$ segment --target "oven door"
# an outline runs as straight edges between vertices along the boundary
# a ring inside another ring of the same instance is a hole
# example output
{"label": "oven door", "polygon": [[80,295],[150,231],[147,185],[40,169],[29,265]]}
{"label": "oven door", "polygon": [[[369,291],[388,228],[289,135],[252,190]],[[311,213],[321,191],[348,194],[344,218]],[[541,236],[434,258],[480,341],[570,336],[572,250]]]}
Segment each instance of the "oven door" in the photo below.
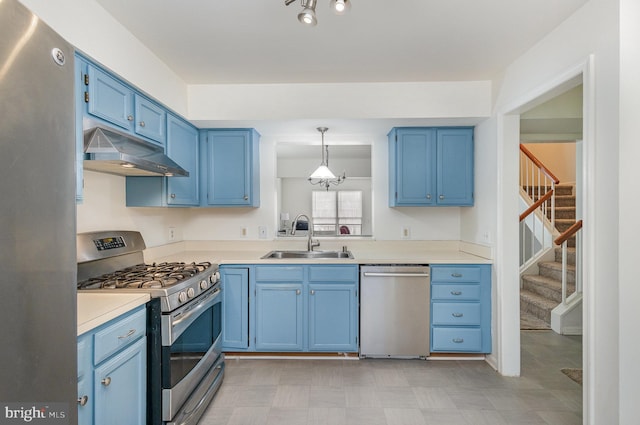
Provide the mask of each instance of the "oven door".
{"label": "oven door", "polygon": [[[211,376],[213,369],[222,374],[224,367],[220,365],[222,359],[221,322],[222,301],[220,285],[216,285],[211,289],[186,305],[170,313],[162,315],[162,353],[161,357],[162,369],[162,412],[163,421],[171,421],[178,414],[189,397],[199,385],[205,376]],[[190,399],[188,405],[192,405],[194,401]],[[185,414],[181,412],[180,417]]]}

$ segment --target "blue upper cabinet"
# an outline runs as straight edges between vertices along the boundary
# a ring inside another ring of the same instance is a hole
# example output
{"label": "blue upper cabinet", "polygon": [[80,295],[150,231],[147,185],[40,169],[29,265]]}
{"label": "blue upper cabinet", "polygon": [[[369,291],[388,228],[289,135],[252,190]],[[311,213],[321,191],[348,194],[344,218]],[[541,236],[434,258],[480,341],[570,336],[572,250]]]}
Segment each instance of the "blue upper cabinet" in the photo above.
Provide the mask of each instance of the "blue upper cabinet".
{"label": "blue upper cabinet", "polygon": [[235,129],[231,130],[212,130],[206,131],[207,138],[206,143],[205,165],[206,171],[206,206],[221,206],[238,207],[242,206],[255,207],[260,206],[259,167],[259,152],[258,147],[259,135],[254,129]]}
{"label": "blue upper cabinet", "polygon": [[195,127],[183,120],[173,115],[168,114],[167,123],[167,155],[191,174],[187,177],[167,177],[168,190],[167,195],[167,205],[194,206],[198,206],[200,202],[199,193],[199,132]]}
{"label": "blue upper cabinet", "polygon": [[134,126],[133,105],[133,99],[134,93],[132,89],[102,70],[90,64],[87,69],[85,83],[88,87],[87,95],[84,97],[87,104],[87,112],[92,115],[128,131],[133,131]]}
{"label": "blue upper cabinet", "polygon": [[457,128],[393,128],[389,135],[389,205],[393,207],[400,206],[473,206],[473,128],[467,127]]}
{"label": "blue upper cabinet", "polygon": [[104,70],[88,62],[85,74],[82,78],[85,88],[83,98],[86,105],[86,116],[95,121],[113,125],[126,132],[140,136],[149,141],[164,147],[166,140],[166,109],[137,91],[132,87]]}
{"label": "blue upper cabinet", "polygon": [[440,205],[457,205],[468,206],[473,205],[474,172],[473,155],[473,129],[466,128],[462,129],[449,128],[437,130],[437,174],[436,181],[438,198],[436,202]]}
{"label": "blue upper cabinet", "polygon": [[135,132],[140,135],[144,136],[163,145],[165,144],[165,138],[166,119],[167,115],[165,109],[156,103],[136,93],[134,96],[135,102]]}
{"label": "blue upper cabinet", "polygon": [[186,121],[168,112],[166,126],[167,140],[166,154],[178,164],[189,172],[189,177],[180,176],[172,177],[130,176],[126,177],[126,206],[131,207],[165,207],[170,206],[181,207],[200,206],[200,198],[199,130]]}
{"label": "blue upper cabinet", "polygon": [[436,133],[435,129],[411,128],[393,130],[390,134],[389,154],[390,168],[389,172],[390,180],[390,192],[389,197],[391,206],[434,205],[436,200],[435,191],[435,175],[434,171],[436,167]]}

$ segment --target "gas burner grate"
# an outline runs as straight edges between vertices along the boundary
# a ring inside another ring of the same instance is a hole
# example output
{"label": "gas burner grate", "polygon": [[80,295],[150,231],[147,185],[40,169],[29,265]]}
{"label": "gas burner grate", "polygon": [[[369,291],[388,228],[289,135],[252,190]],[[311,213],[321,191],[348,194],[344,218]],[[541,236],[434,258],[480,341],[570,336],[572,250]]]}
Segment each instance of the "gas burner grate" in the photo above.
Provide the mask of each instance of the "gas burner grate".
{"label": "gas burner grate", "polygon": [[177,262],[162,262],[164,263],[142,264],[135,265],[120,270],[97,277],[91,278],[78,284],[78,289],[115,289],[138,288],[164,288],[172,286],[182,281],[190,278],[212,266],[210,262],[191,263]]}

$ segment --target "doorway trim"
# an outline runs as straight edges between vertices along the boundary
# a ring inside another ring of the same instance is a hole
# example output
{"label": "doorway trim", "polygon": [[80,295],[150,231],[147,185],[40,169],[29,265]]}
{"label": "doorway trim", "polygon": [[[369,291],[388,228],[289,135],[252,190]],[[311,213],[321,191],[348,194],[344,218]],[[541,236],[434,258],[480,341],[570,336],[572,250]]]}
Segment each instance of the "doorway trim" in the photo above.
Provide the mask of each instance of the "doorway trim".
{"label": "doorway trim", "polygon": [[553,78],[498,109],[497,114],[497,157],[498,169],[497,208],[498,212],[496,258],[500,259],[500,266],[496,271],[496,288],[499,295],[496,299],[496,345],[498,353],[496,366],[501,374],[507,376],[519,376],[521,363],[520,348],[519,303],[520,287],[512,282],[519,282],[518,237],[518,189],[513,182],[518,181],[519,123],[521,113],[550,99],[581,82],[583,86],[583,159],[581,170],[584,189],[581,205],[584,219],[582,272],[583,280],[583,416],[587,423],[592,423],[595,392],[590,378],[594,376],[595,328],[593,321],[594,303],[593,270],[595,246],[591,231],[592,215],[595,210],[594,201],[590,189],[595,187],[595,172],[595,160],[594,131],[595,127],[594,94],[595,83],[594,68],[594,58],[591,54],[586,59],[571,67]]}

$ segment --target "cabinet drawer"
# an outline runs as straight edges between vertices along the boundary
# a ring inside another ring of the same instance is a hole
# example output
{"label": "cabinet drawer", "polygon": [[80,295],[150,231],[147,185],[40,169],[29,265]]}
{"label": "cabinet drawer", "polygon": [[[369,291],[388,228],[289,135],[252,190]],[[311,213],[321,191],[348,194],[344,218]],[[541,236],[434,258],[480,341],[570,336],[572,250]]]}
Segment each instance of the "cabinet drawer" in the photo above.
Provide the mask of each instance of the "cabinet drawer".
{"label": "cabinet drawer", "polygon": [[480,325],[481,321],[481,303],[432,303],[432,325]]}
{"label": "cabinet drawer", "polygon": [[431,267],[432,282],[479,282],[481,278],[481,266],[474,266],[470,267]]}
{"label": "cabinet drawer", "polygon": [[481,289],[479,284],[466,284],[462,285],[450,284],[433,284],[431,288],[431,293],[432,299],[445,300],[480,300]]}
{"label": "cabinet drawer", "polygon": [[437,351],[456,352],[454,351],[478,352],[482,350],[482,338],[481,329],[477,328],[459,328],[437,327],[432,330],[432,350]]}
{"label": "cabinet drawer", "polygon": [[324,282],[328,283],[333,282],[356,282],[358,278],[357,266],[309,266],[309,282]]}
{"label": "cabinet drawer", "polygon": [[131,315],[116,322],[97,332],[94,337],[94,364],[98,364],[109,356],[130,344],[146,334],[146,310],[142,309]]}
{"label": "cabinet drawer", "polygon": [[260,266],[255,268],[255,280],[262,282],[300,282],[304,280],[304,268],[301,266]]}

